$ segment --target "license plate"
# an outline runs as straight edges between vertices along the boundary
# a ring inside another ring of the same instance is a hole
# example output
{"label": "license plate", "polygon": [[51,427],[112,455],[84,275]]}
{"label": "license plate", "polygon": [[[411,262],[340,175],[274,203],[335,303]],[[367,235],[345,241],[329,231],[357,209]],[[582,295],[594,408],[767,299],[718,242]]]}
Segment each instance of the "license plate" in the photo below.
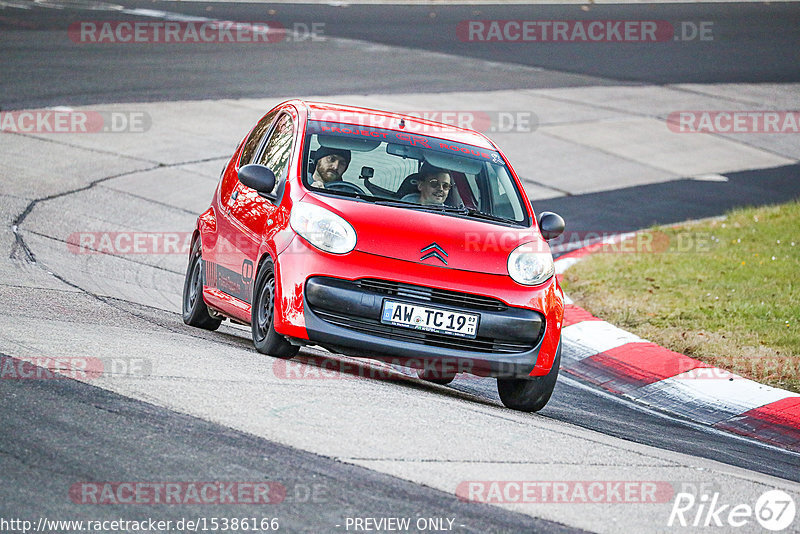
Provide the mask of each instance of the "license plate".
{"label": "license plate", "polygon": [[385,300],[383,306],[381,318],[381,323],[425,331],[475,339],[479,320],[479,314],[464,313],[400,302]]}

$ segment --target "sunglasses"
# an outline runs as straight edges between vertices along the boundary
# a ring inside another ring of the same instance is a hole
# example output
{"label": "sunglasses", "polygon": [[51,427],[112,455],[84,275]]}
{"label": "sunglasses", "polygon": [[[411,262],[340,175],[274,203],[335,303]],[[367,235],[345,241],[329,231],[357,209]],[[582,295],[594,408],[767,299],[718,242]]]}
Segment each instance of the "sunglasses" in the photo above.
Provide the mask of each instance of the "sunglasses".
{"label": "sunglasses", "polygon": [[444,191],[449,191],[451,188],[452,184],[448,182],[440,182],[437,180],[433,179],[433,180],[426,181],[425,183],[429,185],[430,187],[435,189],[441,186]]}

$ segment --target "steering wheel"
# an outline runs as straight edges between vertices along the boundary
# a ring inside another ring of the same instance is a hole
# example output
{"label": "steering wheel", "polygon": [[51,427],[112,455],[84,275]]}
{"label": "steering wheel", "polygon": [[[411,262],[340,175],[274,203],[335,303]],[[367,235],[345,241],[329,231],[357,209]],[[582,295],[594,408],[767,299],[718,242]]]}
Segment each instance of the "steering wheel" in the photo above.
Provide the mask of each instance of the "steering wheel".
{"label": "steering wheel", "polygon": [[332,190],[336,190],[354,193],[361,195],[366,195],[367,193],[362,189],[358,186],[352,183],[343,181],[336,181],[325,184],[325,189]]}

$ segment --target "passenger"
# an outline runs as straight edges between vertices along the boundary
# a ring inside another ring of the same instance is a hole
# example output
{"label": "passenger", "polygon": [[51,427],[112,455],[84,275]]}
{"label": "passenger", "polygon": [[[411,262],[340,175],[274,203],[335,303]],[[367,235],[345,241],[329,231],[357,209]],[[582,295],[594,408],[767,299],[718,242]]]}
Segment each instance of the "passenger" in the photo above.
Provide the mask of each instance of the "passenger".
{"label": "passenger", "polygon": [[324,188],[328,184],[334,182],[343,182],[342,176],[348,167],[351,160],[351,153],[349,150],[321,147],[314,152],[315,166],[315,171],[311,178],[312,186],[320,188]]}
{"label": "passenger", "polygon": [[408,202],[413,202],[425,205],[444,205],[453,184],[449,171],[424,163],[420,170],[420,178],[417,184],[419,193],[414,193],[404,196],[402,200]]}

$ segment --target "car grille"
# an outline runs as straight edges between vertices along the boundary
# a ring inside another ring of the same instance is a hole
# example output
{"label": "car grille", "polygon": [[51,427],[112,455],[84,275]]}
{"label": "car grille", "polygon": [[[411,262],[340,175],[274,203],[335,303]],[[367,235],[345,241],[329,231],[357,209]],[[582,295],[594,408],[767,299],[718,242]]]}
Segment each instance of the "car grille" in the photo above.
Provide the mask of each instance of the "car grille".
{"label": "car grille", "polygon": [[438,289],[391,281],[375,279],[360,279],[355,282],[358,288],[383,295],[411,298],[437,304],[456,306],[478,310],[497,311],[504,311],[509,308],[506,304],[494,298],[453,291]]}
{"label": "car grille", "polygon": [[402,328],[384,324],[379,321],[320,309],[314,309],[315,313],[322,319],[335,325],[367,334],[413,343],[474,352],[482,352],[502,354],[510,354],[526,352],[532,349],[535,345],[527,343],[519,343],[483,338],[468,339],[445,335]]}
{"label": "car grille", "polygon": [[[495,337],[486,332],[475,338],[465,338],[443,334],[411,329],[385,324],[380,321],[381,302],[384,297],[391,297],[422,304],[446,306],[468,312],[488,314],[500,314],[511,313],[514,309],[497,299],[489,297],[386,280],[372,279],[347,280],[318,277],[309,281],[314,287],[308,302],[310,309],[322,320],[332,324],[368,335],[405,342],[465,351],[500,354],[515,354],[530,351],[537,345],[544,329],[542,324],[537,321],[536,326],[539,330],[537,338]],[[356,295],[374,295],[375,299],[364,300]]]}

